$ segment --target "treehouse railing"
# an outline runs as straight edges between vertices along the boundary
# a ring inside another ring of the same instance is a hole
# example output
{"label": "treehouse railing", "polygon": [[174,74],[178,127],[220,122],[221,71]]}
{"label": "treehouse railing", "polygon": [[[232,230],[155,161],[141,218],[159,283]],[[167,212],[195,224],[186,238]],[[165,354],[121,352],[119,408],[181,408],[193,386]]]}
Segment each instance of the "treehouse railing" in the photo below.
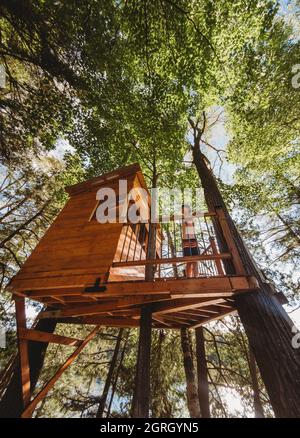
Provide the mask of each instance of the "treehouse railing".
{"label": "treehouse railing", "polygon": [[[197,265],[195,277],[225,276],[223,261],[227,259],[232,259],[236,268],[237,274],[241,274],[242,268],[240,260],[235,259],[239,257],[230,235],[228,225],[222,209],[218,209],[214,212],[193,214],[194,236],[196,239],[198,248],[197,255],[193,254],[191,249],[188,244],[185,245],[186,249],[184,253],[182,241],[183,233],[183,220],[181,215],[171,218],[167,221],[163,218],[157,223],[142,223],[132,224],[128,223],[123,226],[121,242],[112,266],[115,268],[144,266],[150,264],[156,266],[155,275],[156,278],[181,277],[187,276],[187,268],[192,264]],[[220,252],[214,230],[213,221],[218,221],[221,228],[228,247],[228,252]],[[156,258],[147,258],[147,252],[148,242],[151,238],[153,232],[156,236]]]}

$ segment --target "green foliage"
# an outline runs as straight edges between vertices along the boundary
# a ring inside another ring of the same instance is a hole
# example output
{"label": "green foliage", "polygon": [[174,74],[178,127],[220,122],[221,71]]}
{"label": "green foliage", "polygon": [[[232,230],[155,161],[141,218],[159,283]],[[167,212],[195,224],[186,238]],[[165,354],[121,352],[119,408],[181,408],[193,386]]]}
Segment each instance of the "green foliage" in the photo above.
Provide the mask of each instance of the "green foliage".
{"label": "green foliage", "polygon": [[[214,123],[208,115],[214,106],[225,112],[225,125],[230,134],[228,160],[236,166],[234,185],[219,182],[241,230],[267,274],[291,295],[296,290],[295,267],[299,260],[299,173],[299,90],[292,88],[292,66],[299,63],[299,40],[286,20],[278,15],[278,2],[270,0],[239,1],[137,0],[130,1],[88,0],[84,2],[41,0],[35,2],[11,0],[0,2],[0,58],[7,71],[7,87],[0,90],[0,148],[3,178],[0,190],[1,208],[1,319],[8,330],[8,346],[1,359],[2,366],[15,349],[15,332],[12,303],[3,289],[35,246],[66,200],[64,186],[133,162],[140,162],[149,185],[164,187],[198,187],[199,181],[194,168],[183,162],[190,151],[193,133],[188,120],[203,128],[200,148],[220,159],[220,152],[209,140]],[[220,323],[211,326],[206,334],[208,363],[210,368],[210,395],[213,416],[252,415],[252,396],[244,334],[236,321],[232,320],[226,327]],[[117,334],[115,329],[103,329],[58,383],[36,411],[36,416],[95,416]],[[185,385],[179,336],[177,332],[154,331],[152,350],[152,397],[151,412],[153,417],[175,417],[186,414]],[[137,330],[130,330],[124,358],[120,365],[113,404],[108,416],[129,416],[134,383],[137,342]],[[70,352],[65,348],[51,346],[47,351],[46,365],[37,390],[49,378]],[[63,161],[52,158],[48,153],[62,137],[71,143],[75,150],[66,154]],[[231,388],[241,398],[242,412],[230,412],[230,404],[221,388]],[[58,328],[58,333],[83,338],[88,328],[63,325]],[[272,415],[261,382],[260,389],[266,415]],[[279,257],[281,265],[272,265]],[[279,273],[271,269],[279,266]]]}

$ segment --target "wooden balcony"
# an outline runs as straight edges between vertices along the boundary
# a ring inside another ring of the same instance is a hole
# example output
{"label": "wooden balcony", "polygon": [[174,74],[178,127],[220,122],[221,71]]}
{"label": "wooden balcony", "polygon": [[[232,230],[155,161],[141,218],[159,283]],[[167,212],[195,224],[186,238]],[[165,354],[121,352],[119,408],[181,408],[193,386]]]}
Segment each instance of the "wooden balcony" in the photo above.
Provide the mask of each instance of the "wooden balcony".
{"label": "wooden balcony", "polygon": [[[232,254],[228,252],[221,253],[219,250],[213,228],[212,218],[216,219],[216,213],[205,213],[192,216],[195,228],[195,235],[198,246],[199,255],[193,255],[190,249],[190,255],[184,255],[182,244],[182,216],[172,217],[169,221],[155,223],[150,229],[149,224],[142,223],[134,224],[124,224],[117,250],[110,272],[110,279],[114,280],[117,278],[144,277],[145,273],[143,268],[147,265],[154,265],[156,268],[155,278],[167,278],[174,277],[179,278],[187,276],[186,269],[186,263],[197,263],[198,277],[224,276],[224,267],[222,261],[228,259],[232,259]],[[156,258],[147,258],[147,245],[152,231],[156,234]]]}

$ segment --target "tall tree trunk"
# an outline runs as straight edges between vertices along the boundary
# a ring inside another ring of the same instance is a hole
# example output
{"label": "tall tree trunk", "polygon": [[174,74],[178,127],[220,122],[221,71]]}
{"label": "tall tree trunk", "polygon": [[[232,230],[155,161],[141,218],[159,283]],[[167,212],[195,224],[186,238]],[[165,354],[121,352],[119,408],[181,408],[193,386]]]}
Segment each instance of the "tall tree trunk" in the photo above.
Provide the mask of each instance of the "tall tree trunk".
{"label": "tall tree trunk", "polygon": [[114,351],[110,364],[108,372],[100,401],[96,416],[96,418],[102,418],[105,409],[109,388],[110,388],[113,375],[117,361],[118,357],[123,334],[124,330],[124,328],[120,328],[115,347]]}
{"label": "tall tree trunk", "polygon": [[191,347],[189,340],[188,331],[186,328],[181,328],[181,343],[183,355],[184,369],[185,370],[186,382],[187,392],[186,390],[187,398],[187,403],[191,419],[192,418],[199,418],[201,417],[196,379],[194,367],[192,358]]}
{"label": "tall tree trunk", "polygon": [[130,333],[130,329],[128,329],[126,334],[125,339],[121,353],[119,362],[116,373],[115,372],[114,380],[112,384],[112,389],[110,399],[107,410],[106,418],[110,418],[111,409],[116,389],[120,371],[123,364],[123,362],[127,346]]}
{"label": "tall tree trunk", "polygon": [[165,334],[164,329],[160,329],[158,333],[158,340],[157,345],[155,349],[152,353],[152,357],[154,358],[154,364],[152,374],[152,388],[153,394],[151,406],[152,417],[157,418],[167,416],[164,409],[162,412],[162,405],[165,405],[161,402],[165,394],[163,394],[162,382],[163,382],[162,358],[163,352],[163,343],[165,338]]}
{"label": "tall tree trunk", "polygon": [[[135,418],[149,418],[150,396],[150,366],[151,344],[152,316],[151,305],[147,306],[143,306],[141,310],[139,340],[134,393],[132,403],[132,416]],[[156,256],[156,223],[152,223],[149,219],[149,230],[147,246],[147,259],[154,259]],[[145,281],[153,281],[155,274],[156,266],[150,264],[145,266]],[[152,184],[152,188],[157,188],[157,176],[155,160],[155,156],[154,154]]]}
{"label": "tall tree trunk", "polygon": [[264,418],[263,406],[262,405],[259,393],[259,387],[257,375],[257,370],[255,358],[253,353],[250,347],[249,348],[249,367],[252,384],[254,401],[254,406],[255,418]]}
{"label": "tall tree trunk", "polygon": [[151,342],[152,316],[151,308],[149,306],[141,309],[140,330],[137,362],[135,384],[135,391],[132,404],[133,418],[149,418],[150,394],[150,364]]}
{"label": "tall tree trunk", "polygon": [[[21,381],[21,377],[19,360],[19,356],[17,354],[15,362],[15,368],[6,390],[0,402],[0,418],[19,418],[24,409],[23,404]],[[49,343],[43,342],[28,341],[28,351],[30,370],[30,374],[31,390],[33,391],[37,383],[41,370],[43,366],[46,352]],[[49,333],[53,333],[56,326],[56,319],[41,319],[36,324],[35,329]]]}
{"label": "tall tree trunk", "polygon": [[203,331],[203,327],[199,327],[195,329],[196,343],[196,352],[197,366],[198,388],[198,393],[201,415],[202,418],[210,418],[209,396],[208,375],[205,348],[205,344]]}
{"label": "tall tree trunk", "polygon": [[[259,270],[248,251],[238,231],[227,210],[211,170],[208,168],[206,158],[201,152],[197,143],[193,149],[193,157],[204,191],[206,203],[209,210],[213,210],[217,207],[221,207],[224,211],[236,246],[238,250],[247,274],[255,275],[259,283],[259,290],[237,295],[235,299],[235,304],[249,340],[250,345],[253,351],[263,380],[267,389],[274,412],[277,417],[300,417],[300,349],[292,348],[292,331],[293,323],[273,293],[269,284],[263,281],[261,274]],[[221,250],[226,250],[227,246],[220,230],[215,223],[216,236]],[[231,263],[224,263],[226,273],[231,274],[235,272]]]}

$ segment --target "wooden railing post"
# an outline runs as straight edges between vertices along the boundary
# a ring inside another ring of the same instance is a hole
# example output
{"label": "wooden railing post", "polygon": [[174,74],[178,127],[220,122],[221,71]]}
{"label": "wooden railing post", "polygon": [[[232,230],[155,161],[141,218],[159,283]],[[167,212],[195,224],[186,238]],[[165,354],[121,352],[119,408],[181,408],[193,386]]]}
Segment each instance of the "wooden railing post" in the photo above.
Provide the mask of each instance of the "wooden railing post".
{"label": "wooden railing post", "polygon": [[[215,262],[218,274],[221,276],[223,276],[225,275],[223,267],[220,259],[216,259]],[[210,237],[211,249],[212,247],[212,252],[214,255],[218,254],[217,246],[216,245],[215,239],[214,237]]]}
{"label": "wooden railing post", "polygon": [[221,227],[225,241],[226,241],[230,253],[231,253],[232,257],[232,261],[235,269],[235,273],[239,275],[245,275],[245,269],[243,264],[238,250],[236,246],[230,229],[223,209],[221,207],[217,207],[216,210],[217,218]]}

